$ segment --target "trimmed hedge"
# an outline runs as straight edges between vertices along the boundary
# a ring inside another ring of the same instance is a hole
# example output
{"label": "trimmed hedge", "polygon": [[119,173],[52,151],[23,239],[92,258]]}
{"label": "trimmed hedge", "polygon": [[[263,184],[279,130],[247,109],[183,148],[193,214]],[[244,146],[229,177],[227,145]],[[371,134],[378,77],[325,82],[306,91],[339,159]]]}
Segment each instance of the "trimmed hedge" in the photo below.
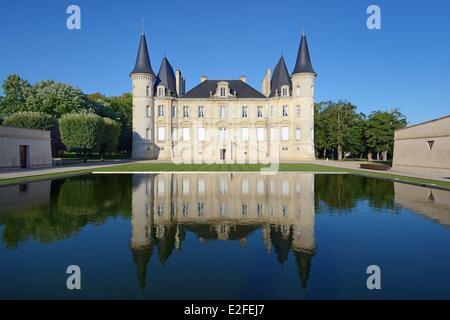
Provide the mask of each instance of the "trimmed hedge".
{"label": "trimmed hedge", "polygon": [[383,164],[373,163],[361,163],[360,166],[361,169],[378,170],[388,170],[392,168],[388,166]]}

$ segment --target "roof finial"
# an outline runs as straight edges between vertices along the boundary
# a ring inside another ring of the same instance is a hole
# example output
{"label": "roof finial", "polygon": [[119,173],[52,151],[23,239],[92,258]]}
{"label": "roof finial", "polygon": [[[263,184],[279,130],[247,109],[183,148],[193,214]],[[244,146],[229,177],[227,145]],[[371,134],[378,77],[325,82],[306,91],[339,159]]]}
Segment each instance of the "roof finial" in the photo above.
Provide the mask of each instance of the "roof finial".
{"label": "roof finial", "polygon": [[142,36],[144,33],[144,27],[145,21],[143,17],[142,19],[141,32]]}
{"label": "roof finial", "polygon": [[166,58],[166,51],[164,49],[164,58]]}
{"label": "roof finial", "polygon": [[283,57],[283,50],[281,50],[281,57]]}
{"label": "roof finial", "polygon": [[302,36],[305,36],[305,33],[303,28],[302,31]]}

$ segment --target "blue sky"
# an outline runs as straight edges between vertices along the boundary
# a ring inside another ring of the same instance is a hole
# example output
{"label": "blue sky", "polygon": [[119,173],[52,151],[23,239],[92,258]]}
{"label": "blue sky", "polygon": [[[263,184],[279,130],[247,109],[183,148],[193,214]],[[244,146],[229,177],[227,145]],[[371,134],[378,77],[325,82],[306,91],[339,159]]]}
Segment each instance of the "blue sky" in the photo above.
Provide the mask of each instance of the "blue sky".
{"label": "blue sky", "polygon": [[[173,66],[181,69],[186,79],[188,89],[198,84],[200,75],[205,74],[211,79],[237,79],[241,74],[246,75],[249,83],[260,91],[262,78],[267,67],[273,69],[282,51],[290,72],[294,65],[302,29],[306,32],[313,64],[318,76],[316,83],[316,101],[346,99],[358,106],[358,110],[367,113],[379,109],[387,110],[398,106],[412,124],[450,114],[450,2],[445,0],[422,1],[308,0],[274,1],[255,0],[199,1],[192,0],[176,1],[115,1],[53,0],[27,1],[2,1],[0,13],[0,77],[2,81],[8,74],[16,73],[32,82],[47,79],[59,80],[80,87],[85,93],[100,92],[109,95],[117,95],[130,90],[129,74],[134,64],[143,18],[153,67],[157,73],[164,51]],[[366,29],[366,9],[370,3],[381,7],[382,30]],[[75,3],[81,7],[81,30],[67,30],[66,25],[66,7]]]}

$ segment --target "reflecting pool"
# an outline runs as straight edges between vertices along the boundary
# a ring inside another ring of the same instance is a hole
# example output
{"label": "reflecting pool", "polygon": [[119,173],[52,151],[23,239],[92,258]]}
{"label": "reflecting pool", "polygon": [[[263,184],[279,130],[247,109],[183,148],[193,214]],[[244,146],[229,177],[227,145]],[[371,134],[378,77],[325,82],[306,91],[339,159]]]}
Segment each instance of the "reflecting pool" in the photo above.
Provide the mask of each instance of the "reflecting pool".
{"label": "reflecting pool", "polygon": [[[263,175],[256,173],[210,173],[206,174],[174,173],[175,174],[89,175],[0,187],[0,299],[35,298],[89,299],[93,298],[160,299],[401,299],[450,299],[450,192],[364,177],[348,175],[298,173],[279,173],[275,175]],[[68,290],[66,267],[77,264],[81,270],[81,290]],[[366,283],[369,276],[366,272],[369,265],[378,265],[381,270],[381,290],[369,290]]]}

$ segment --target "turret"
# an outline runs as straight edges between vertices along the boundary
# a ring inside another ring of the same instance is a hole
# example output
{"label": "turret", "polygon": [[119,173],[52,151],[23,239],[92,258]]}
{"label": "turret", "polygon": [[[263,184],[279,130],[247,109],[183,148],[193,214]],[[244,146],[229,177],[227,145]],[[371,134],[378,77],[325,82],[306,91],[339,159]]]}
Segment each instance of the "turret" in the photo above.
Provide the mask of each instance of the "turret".
{"label": "turret", "polygon": [[317,75],[312,66],[306,36],[303,32],[301,39],[295,66],[291,76],[293,101],[295,110],[295,129],[299,137],[299,156],[305,160],[311,160],[315,158],[314,143],[314,83]]}
{"label": "turret", "polygon": [[135,66],[130,75],[132,82],[133,118],[133,138],[132,159],[153,159],[157,157],[157,148],[154,144],[153,104],[153,98],[154,94],[153,85],[156,76],[153,71],[150,62],[145,34],[142,32],[137,56]]}

